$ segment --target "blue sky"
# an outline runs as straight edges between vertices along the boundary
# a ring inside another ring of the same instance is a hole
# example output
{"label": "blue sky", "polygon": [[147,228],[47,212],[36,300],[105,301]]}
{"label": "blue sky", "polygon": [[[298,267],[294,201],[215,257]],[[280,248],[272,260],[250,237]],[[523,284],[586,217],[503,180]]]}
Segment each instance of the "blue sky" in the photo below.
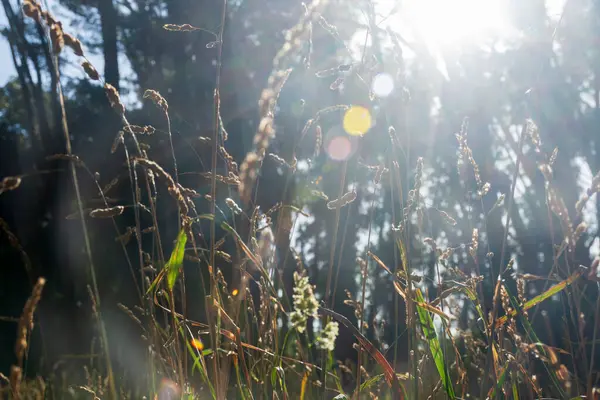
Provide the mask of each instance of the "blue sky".
{"label": "blue sky", "polygon": [[[0,87],[5,85],[8,81],[16,76],[16,71],[12,59],[8,42],[3,36],[0,36]],[[79,65],[81,61],[69,51],[64,51],[63,56],[67,62],[61,66],[61,73],[72,78],[86,78],[85,73]],[[74,18],[73,14],[63,7],[59,5],[57,0],[45,0],[44,3],[48,5],[51,12],[63,21],[65,21],[65,30],[77,35],[77,28],[69,28],[70,22]],[[101,53],[92,53],[84,46],[84,50],[88,59],[101,74],[104,67],[104,60]],[[128,75],[132,74],[131,66],[126,56],[122,52],[119,55],[119,63],[122,77]],[[122,92],[122,98],[127,106],[135,106],[139,104],[137,97],[136,91],[132,90],[127,94]],[[2,9],[0,12],[0,29],[7,25],[7,21],[5,13]],[[129,82],[121,81],[121,88],[134,89]]]}
{"label": "blue sky", "polygon": [[[4,37],[0,37],[0,86],[4,85],[12,78],[16,77],[16,71],[12,59],[8,42]],[[74,15],[64,7],[60,6],[57,0],[44,0],[44,9],[47,5],[52,14],[64,22],[64,26],[66,31],[77,35],[77,29],[70,29],[69,24],[73,20]],[[85,76],[82,70],[75,63],[80,61],[75,57],[68,57],[73,53],[67,51],[62,55],[67,55],[68,64],[61,71],[72,77]],[[98,54],[90,54],[89,50],[83,47],[89,59],[100,73],[103,69],[103,57]],[[8,25],[7,19],[3,9],[0,13],[0,29]],[[77,68],[72,68],[74,66]]]}
{"label": "blue sky", "polygon": [[[11,77],[16,75],[16,74],[10,53],[10,50],[7,41],[2,37],[0,40],[0,86],[3,86]],[[0,27],[5,26],[7,22],[5,14],[2,12],[0,15]]]}

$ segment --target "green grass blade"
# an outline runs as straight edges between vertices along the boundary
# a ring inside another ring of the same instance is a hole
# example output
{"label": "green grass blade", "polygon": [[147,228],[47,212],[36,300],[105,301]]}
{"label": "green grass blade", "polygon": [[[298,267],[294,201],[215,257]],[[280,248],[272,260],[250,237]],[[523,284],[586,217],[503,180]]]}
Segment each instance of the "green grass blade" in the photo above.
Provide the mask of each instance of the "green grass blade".
{"label": "green grass blade", "polygon": [[236,376],[238,386],[242,400],[246,400],[246,398],[245,391],[250,389],[246,387],[242,382],[241,375],[239,366],[239,362],[236,358],[233,363],[234,365]]}
{"label": "green grass blade", "polygon": [[167,272],[167,283],[170,290],[172,290],[174,286],[181,269],[183,263],[185,248],[187,241],[187,234],[183,228],[179,233],[176,242],[175,247],[172,252],[168,262],[165,267]]}
{"label": "green grass blade", "polygon": [[495,386],[492,387],[489,392],[487,398],[491,399],[495,398],[496,394],[502,392],[502,386],[504,385],[509,367],[509,363],[507,362],[503,370],[498,379],[498,381]]}
{"label": "green grass blade", "polygon": [[[537,348],[540,354],[547,358],[548,356],[545,346],[541,345],[541,341],[534,330],[528,319],[523,317],[524,308],[519,303],[518,299],[511,293],[509,288],[505,285],[505,289],[519,321],[520,321],[525,331],[530,342],[537,344]],[[562,388],[560,381],[554,369],[549,367],[544,361],[542,364],[550,377],[552,382],[560,395],[560,398],[567,398],[566,394]],[[570,280],[571,278],[576,279],[577,272],[566,280],[560,283],[564,283]],[[566,287],[566,285],[556,292],[557,293]]]}
{"label": "green grass blade", "polygon": [[211,214],[201,214],[194,218],[193,219],[194,222],[198,222],[203,219],[210,220],[210,221],[214,220],[214,216]]}
{"label": "green grass blade", "polygon": [[[207,385],[211,393],[213,399],[216,399],[216,393],[213,386],[210,381],[205,369],[200,355],[198,355],[196,350],[191,346],[190,341],[186,337],[184,332],[181,327],[179,331],[183,338],[189,355],[192,357],[193,360],[192,375],[197,368],[200,374],[202,379]],[[201,352],[202,357],[212,354],[212,349],[206,349]]]}
{"label": "green grass blade", "polygon": [[[433,320],[427,309],[422,307],[417,304],[417,310],[423,333],[428,342],[430,350],[443,385],[450,399],[455,399],[455,395],[450,376],[438,338],[434,327]],[[419,289],[415,289],[415,297],[418,302],[425,303],[424,297]]]}
{"label": "green grass blade", "polygon": [[544,292],[526,302],[523,307],[526,311],[527,310],[547,299],[563,290],[574,282],[581,275],[583,271],[579,270],[573,274],[565,280],[553,286]]}
{"label": "green grass blade", "polygon": [[383,374],[379,374],[372,377],[364,382],[360,385],[360,390],[361,392],[365,391],[369,389],[373,386],[379,383],[384,376]]}
{"label": "green grass blade", "polygon": [[[565,289],[581,276],[584,270],[579,270],[571,275],[570,277],[553,286],[544,292],[528,301],[521,307],[523,311],[528,310],[545,300],[560,292]],[[498,327],[502,325],[507,321],[508,317],[515,317],[517,314],[517,308],[510,313],[500,318],[496,322],[496,326]]]}
{"label": "green grass blade", "polygon": [[513,399],[515,400],[519,400],[520,398],[518,392],[517,384],[515,383],[513,383],[512,386]]}
{"label": "green grass blade", "polygon": [[164,270],[165,272],[164,268],[156,277],[152,282],[148,289],[147,288],[146,295],[147,295],[155,291],[155,290],[157,286],[162,280],[164,277]]}

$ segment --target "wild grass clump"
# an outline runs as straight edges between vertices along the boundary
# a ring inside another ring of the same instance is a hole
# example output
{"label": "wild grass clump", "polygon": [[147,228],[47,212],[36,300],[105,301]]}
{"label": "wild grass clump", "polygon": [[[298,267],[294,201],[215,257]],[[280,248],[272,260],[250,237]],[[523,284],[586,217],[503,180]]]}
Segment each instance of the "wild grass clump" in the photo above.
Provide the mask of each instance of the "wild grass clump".
{"label": "wild grass clump", "polygon": [[[157,90],[146,89],[143,97],[153,102],[166,121],[170,158],[157,160],[141,138],[161,134],[154,126],[132,125],[118,90],[104,80],[87,58],[79,40],[63,31],[62,25],[35,0],[25,0],[22,11],[29,17],[41,22],[57,56],[67,46],[82,60],[81,65],[89,79],[101,82],[109,104],[121,123],[110,153],[121,154],[126,173],[102,186],[80,157],[72,154],[64,101],[62,107],[66,154],[49,156],[70,164],[77,206],[90,267],[90,298],[103,360],[91,359],[85,384],[68,382],[61,388],[49,379],[25,380],[23,370],[45,278],[39,277],[17,323],[16,363],[0,388],[0,395],[18,399],[83,394],[89,398],[285,398],[415,398],[572,398],[595,394],[594,350],[587,371],[574,371],[569,358],[587,354],[598,338],[595,324],[592,341],[583,335],[582,320],[566,321],[571,348],[561,348],[558,343],[543,343],[533,327],[536,306],[566,294],[569,316],[579,316],[578,308],[587,298],[584,285],[597,283],[598,259],[589,267],[574,265],[569,257],[589,227],[572,214],[553,181],[553,166],[558,153],[544,154],[538,128],[529,120],[521,132],[511,192],[502,193],[468,232],[468,242],[452,245],[428,234],[432,219],[439,219],[444,230],[458,229],[454,211],[435,208],[427,199],[427,159],[418,156],[413,162],[404,152],[404,140],[392,125],[384,128],[387,151],[369,166],[356,156],[340,162],[335,171],[338,195],[329,196],[314,183],[308,191],[334,222],[329,260],[324,260],[318,274],[328,277],[324,288],[314,289],[319,279],[306,273],[304,254],[293,246],[292,235],[310,211],[302,196],[287,196],[288,184],[269,210],[261,210],[257,200],[264,168],[281,168],[289,181],[305,179],[299,163],[313,168],[325,145],[325,124],[351,109],[352,104],[334,104],[318,110],[298,127],[293,149],[284,155],[269,151],[277,133],[277,104],[299,58],[311,75],[313,23],[319,23],[334,40],[341,40],[337,29],[321,15],[325,2],[316,0],[307,5],[297,24],[288,31],[258,103],[259,120],[251,148],[238,164],[227,148],[228,137],[220,113],[220,57],[217,64],[211,137],[198,138],[211,151],[211,166],[195,174],[210,183],[206,195],[182,185],[172,138],[168,102]],[[138,327],[148,358],[144,370],[136,372],[147,386],[134,388],[116,372],[104,315],[105,305],[97,285],[92,241],[87,237],[94,225],[92,219],[109,219],[129,264],[137,298],[135,306],[118,303],[118,308]],[[547,194],[548,218],[559,220],[561,237],[556,237],[554,259],[548,261],[548,276],[532,276],[515,270],[515,256],[508,251],[509,228],[525,141],[534,147]],[[495,193],[467,140],[469,124],[466,118],[457,135],[457,174],[471,204]],[[337,245],[346,210],[363,205],[368,209],[368,243],[352,268],[340,272],[344,249]],[[378,100],[369,93],[369,57],[315,73],[321,79],[342,73],[355,77],[374,105]],[[393,257],[381,254],[370,237],[375,235],[375,198],[390,196],[383,229],[391,242]],[[379,289],[373,283],[376,276],[389,281],[391,321],[382,321],[369,308],[368,293]],[[357,270],[360,293],[346,291],[345,310],[333,309],[340,273]],[[493,212],[504,212],[506,216],[500,255],[491,252],[486,222]],[[89,209],[77,185],[83,178],[93,181],[104,205]],[[397,339],[407,338],[406,354],[398,354],[399,345],[381,340],[389,322],[398,327],[401,319],[407,331],[394,333]],[[121,204],[109,204],[106,194],[127,180],[132,196]],[[201,318],[192,317],[187,299],[192,287],[202,294]],[[600,172],[574,208],[579,215],[592,195],[600,192]],[[176,234],[164,234],[159,207],[170,208]],[[342,341],[356,350],[356,360],[336,360],[336,349]],[[23,178],[7,176],[0,181],[0,193],[18,190]],[[9,227],[0,219],[0,227],[27,264],[31,263]],[[170,24],[163,27],[171,34],[193,34],[201,28]],[[433,278],[425,277],[414,264],[428,253]],[[373,184],[361,188],[351,177],[362,167]],[[224,16],[218,35],[208,46],[222,53]],[[195,282],[186,277],[186,261],[199,268]],[[529,291],[533,279],[548,282],[542,291]],[[120,220],[131,210],[134,226],[121,227]],[[501,257],[500,271],[491,271],[490,259]],[[337,91],[344,78],[339,77],[328,87]],[[124,246],[135,241],[133,258]],[[484,295],[484,286],[492,288],[491,296]],[[293,269],[291,283],[284,268]],[[600,300],[594,307],[598,321]],[[300,146],[313,139],[308,150]]]}

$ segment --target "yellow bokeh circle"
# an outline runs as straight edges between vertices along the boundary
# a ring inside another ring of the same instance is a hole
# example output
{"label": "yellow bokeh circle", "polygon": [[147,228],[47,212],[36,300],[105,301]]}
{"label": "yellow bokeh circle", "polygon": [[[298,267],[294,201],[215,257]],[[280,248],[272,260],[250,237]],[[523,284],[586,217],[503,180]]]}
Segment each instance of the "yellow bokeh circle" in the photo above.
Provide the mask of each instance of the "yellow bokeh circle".
{"label": "yellow bokeh circle", "polygon": [[372,118],[370,113],[368,109],[364,107],[360,106],[353,106],[348,109],[344,115],[343,122],[343,127],[346,132],[350,135],[357,136],[365,134],[371,128],[372,122]]}

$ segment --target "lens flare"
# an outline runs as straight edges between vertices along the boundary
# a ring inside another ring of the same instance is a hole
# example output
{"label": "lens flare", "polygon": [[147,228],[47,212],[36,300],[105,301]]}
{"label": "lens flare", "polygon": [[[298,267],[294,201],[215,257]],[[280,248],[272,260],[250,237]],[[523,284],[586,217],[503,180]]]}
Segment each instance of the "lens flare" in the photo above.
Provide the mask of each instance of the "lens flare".
{"label": "lens flare", "polygon": [[355,136],[359,136],[365,134],[371,128],[372,120],[371,114],[367,108],[360,106],[353,106],[347,110],[344,116],[343,121],[343,127],[346,132],[350,135]]}
{"label": "lens flare", "polygon": [[343,161],[349,158],[352,152],[352,144],[349,138],[342,136],[334,136],[327,142],[326,147],[326,151],[329,157],[336,161]]}
{"label": "lens flare", "polygon": [[375,95],[379,97],[384,98],[388,96],[393,92],[394,88],[394,81],[391,75],[386,73],[381,73],[374,78],[372,82],[372,90]]}
{"label": "lens flare", "polygon": [[173,399],[177,398],[181,396],[181,391],[178,385],[173,381],[164,377],[161,381],[159,389],[156,397],[160,399]]}

